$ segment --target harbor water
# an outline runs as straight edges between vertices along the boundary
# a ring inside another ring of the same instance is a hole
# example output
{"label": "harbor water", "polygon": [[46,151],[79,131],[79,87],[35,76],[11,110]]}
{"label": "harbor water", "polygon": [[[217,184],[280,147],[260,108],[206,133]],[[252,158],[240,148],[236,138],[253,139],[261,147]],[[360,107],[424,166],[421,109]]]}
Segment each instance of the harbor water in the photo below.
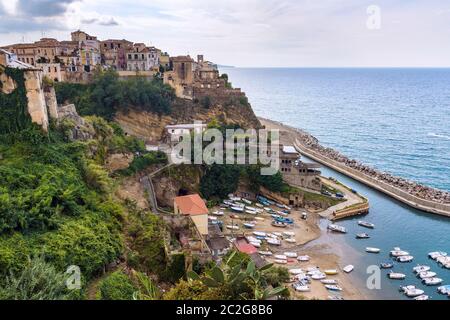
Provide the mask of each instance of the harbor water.
{"label": "harbor water", "polygon": [[[350,157],[383,171],[448,191],[450,190],[450,69],[251,69],[227,68],[220,71],[227,73],[234,86],[242,88],[247,94],[257,115],[284,123],[307,131],[319,139],[322,145],[331,147]],[[343,265],[354,264],[356,268],[351,277],[369,297],[380,299],[401,299],[405,297],[398,291],[399,285],[415,285],[423,289],[433,299],[448,299],[436,293],[436,287],[426,287],[414,274],[412,268],[418,264],[426,264],[444,280],[443,284],[450,284],[450,270],[440,268],[436,262],[428,258],[428,253],[434,251],[447,251],[450,255],[450,219],[418,211],[331,169],[323,168],[322,175],[334,177],[367,197],[370,202],[370,213],[362,219],[376,224],[375,230],[366,229],[357,225],[358,217],[338,222],[347,228],[348,234],[327,234],[341,250],[341,261]],[[382,270],[381,290],[366,289],[367,267],[390,261],[389,252],[395,247],[400,247],[415,257],[412,263],[394,263],[394,271],[406,274],[407,278],[402,281],[387,279],[387,270]],[[368,232],[372,238],[365,240],[355,240],[355,233]],[[376,247],[382,249],[380,254],[365,253],[365,247]],[[322,228],[327,226],[323,221]]]}

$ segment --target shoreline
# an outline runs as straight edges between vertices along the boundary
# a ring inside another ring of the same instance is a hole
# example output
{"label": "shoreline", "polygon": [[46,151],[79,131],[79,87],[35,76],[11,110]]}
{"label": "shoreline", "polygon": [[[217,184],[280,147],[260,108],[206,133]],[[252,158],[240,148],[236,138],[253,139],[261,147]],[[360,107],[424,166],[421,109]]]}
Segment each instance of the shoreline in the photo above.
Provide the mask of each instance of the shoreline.
{"label": "shoreline", "polygon": [[[280,122],[261,117],[257,117],[266,128],[275,129],[286,132],[290,141],[300,153],[324,165],[360,182],[412,207],[419,210],[426,212],[440,215],[450,217],[450,204],[433,201],[418,197],[393,185],[377,179],[353,168],[326,156],[311,148],[301,140],[306,136],[315,141],[315,144],[323,148],[318,142],[318,140],[303,130],[286,125]],[[445,191],[430,188],[432,190],[436,190],[445,194]],[[337,152],[330,148],[325,149]],[[428,188],[430,187],[421,186],[421,188]],[[378,172],[372,168],[373,172]],[[397,179],[403,178],[393,177]]]}

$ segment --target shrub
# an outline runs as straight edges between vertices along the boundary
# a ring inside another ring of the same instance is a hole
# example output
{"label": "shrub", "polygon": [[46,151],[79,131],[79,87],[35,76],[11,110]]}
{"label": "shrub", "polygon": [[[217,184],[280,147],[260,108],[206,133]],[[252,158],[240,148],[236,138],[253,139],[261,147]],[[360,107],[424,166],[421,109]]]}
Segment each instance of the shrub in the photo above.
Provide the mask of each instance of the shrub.
{"label": "shrub", "polygon": [[104,279],[100,282],[98,295],[99,299],[104,300],[133,300],[133,294],[138,290],[128,276],[122,271],[116,271],[109,275]]}

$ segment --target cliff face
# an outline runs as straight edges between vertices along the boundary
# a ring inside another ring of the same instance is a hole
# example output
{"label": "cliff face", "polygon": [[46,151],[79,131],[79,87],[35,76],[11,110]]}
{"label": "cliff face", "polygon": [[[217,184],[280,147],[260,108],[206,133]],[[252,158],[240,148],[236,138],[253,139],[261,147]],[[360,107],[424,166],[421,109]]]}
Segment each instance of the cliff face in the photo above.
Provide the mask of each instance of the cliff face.
{"label": "cliff face", "polygon": [[255,115],[250,105],[243,104],[238,101],[233,102],[229,101],[216,101],[208,108],[204,107],[200,101],[196,103],[189,100],[177,99],[173,105],[171,114],[159,116],[158,114],[137,110],[132,110],[127,113],[117,113],[116,120],[127,133],[146,140],[158,141],[163,135],[164,129],[166,125],[175,124],[192,123],[195,121],[201,121],[206,124],[215,119],[222,124],[236,124],[243,128],[260,128],[261,124]]}

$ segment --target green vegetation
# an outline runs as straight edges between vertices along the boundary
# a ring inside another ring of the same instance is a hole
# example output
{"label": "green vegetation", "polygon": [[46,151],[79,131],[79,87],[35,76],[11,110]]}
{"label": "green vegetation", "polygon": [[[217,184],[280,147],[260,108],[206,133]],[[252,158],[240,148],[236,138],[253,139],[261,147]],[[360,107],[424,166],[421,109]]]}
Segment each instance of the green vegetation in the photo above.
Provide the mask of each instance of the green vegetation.
{"label": "green vegetation", "polygon": [[135,77],[125,80],[120,80],[118,74],[114,71],[108,70],[106,71],[98,71],[91,84],[56,83],[55,86],[57,100],[61,102],[74,103],[77,107],[79,114],[83,116],[90,115],[97,115],[112,121],[117,111],[127,112],[130,108],[162,114],[170,114],[172,102],[176,99],[173,89],[166,85],[159,79],[148,80],[142,77]]}
{"label": "green vegetation", "polygon": [[213,164],[215,165],[208,166],[200,182],[200,190],[202,195],[207,199],[216,198],[222,199],[227,197],[228,194],[236,191],[238,185],[240,174],[240,170],[239,166],[235,165],[221,165]]}
{"label": "green vegetation", "polygon": [[167,157],[165,153],[159,151],[157,152],[149,152],[141,156],[135,157],[129,167],[125,169],[117,171],[118,173],[125,176],[129,176],[133,175],[138,172],[142,171],[148,167],[153,164],[167,164]]}
{"label": "green vegetation", "polygon": [[116,271],[108,276],[100,282],[99,287],[98,298],[101,300],[132,300],[135,293],[138,289],[127,275],[122,271]]}

